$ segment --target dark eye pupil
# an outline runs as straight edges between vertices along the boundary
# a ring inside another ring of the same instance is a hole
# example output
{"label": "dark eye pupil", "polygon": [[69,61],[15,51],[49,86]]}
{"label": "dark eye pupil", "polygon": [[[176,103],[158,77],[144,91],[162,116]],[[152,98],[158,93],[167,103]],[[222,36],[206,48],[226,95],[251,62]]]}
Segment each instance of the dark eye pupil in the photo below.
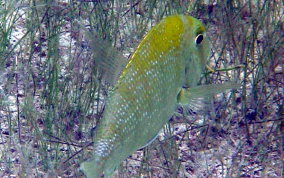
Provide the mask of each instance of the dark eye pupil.
{"label": "dark eye pupil", "polygon": [[203,36],[204,35],[200,34],[195,38],[195,43],[198,44],[200,44],[203,40]]}

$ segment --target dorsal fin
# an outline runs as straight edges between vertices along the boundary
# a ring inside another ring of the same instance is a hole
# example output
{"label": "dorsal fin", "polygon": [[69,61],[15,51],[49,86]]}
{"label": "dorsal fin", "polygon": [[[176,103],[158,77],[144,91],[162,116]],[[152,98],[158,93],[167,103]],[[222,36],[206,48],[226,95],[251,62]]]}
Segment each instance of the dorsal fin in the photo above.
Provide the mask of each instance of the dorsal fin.
{"label": "dorsal fin", "polygon": [[86,31],[85,29],[85,32],[89,46],[93,52],[93,56],[96,65],[103,81],[104,82],[112,86],[114,86],[116,83],[122,71],[126,65],[128,60],[127,58],[123,56],[122,52],[119,51],[113,47],[111,42],[108,40],[106,40],[101,37],[94,32]]}

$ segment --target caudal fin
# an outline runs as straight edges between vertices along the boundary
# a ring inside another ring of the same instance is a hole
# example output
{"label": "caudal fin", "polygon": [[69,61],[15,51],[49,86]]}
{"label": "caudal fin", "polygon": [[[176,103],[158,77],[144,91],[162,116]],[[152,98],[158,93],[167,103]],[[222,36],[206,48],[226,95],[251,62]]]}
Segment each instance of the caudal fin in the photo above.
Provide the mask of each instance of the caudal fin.
{"label": "caudal fin", "polygon": [[103,168],[102,162],[98,162],[97,160],[93,159],[92,160],[86,161],[82,163],[81,162],[80,168],[84,173],[87,177],[88,178],[97,178],[101,177],[102,173],[103,175],[103,171],[102,166]]}

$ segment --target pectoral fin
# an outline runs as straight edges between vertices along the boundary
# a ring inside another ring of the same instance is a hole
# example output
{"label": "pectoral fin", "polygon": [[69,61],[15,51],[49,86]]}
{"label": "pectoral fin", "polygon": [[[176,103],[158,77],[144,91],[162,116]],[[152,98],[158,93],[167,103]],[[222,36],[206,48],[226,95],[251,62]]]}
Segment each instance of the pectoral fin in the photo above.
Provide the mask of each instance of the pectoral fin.
{"label": "pectoral fin", "polygon": [[240,87],[241,85],[236,83],[230,82],[225,82],[227,83],[219,84],[214,84],[202,85],[194,87],[188,88],[182,88],[180,92],[177,97],[178,104],[182,105],[186,105],[190,104],[191,101],[197,98],[201,98],[206,97],[223,92],[229,89],[236,89]]}

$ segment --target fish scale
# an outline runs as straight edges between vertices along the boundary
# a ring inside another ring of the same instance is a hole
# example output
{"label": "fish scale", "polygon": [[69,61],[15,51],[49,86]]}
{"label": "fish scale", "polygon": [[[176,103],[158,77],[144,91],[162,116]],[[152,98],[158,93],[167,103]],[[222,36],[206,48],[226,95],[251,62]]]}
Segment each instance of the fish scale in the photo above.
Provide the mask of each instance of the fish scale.
{"label": "fish scale", "polygon": [[[97,128],[94,143],[94,156],[88,161],[82,163],[81,168],[88,177],[99,177],[103,172],[105,176],[110,176],[119,165],[125,159],[136,150],[144,146],[156,136],[172,115],[178,103],[178,97],[183,85],[195,86],[199,80],[202,70],[205,66],[209,51],[208,41],[205,37],[205,29],[202,23],[193,17],[181,15],[174,15],[164,19],[151,30],[143,39],[130,59],[110,94],[106,104],[105,112]],[[204,37],[203,44],[195,44],[195,37],[201,33]]]}

